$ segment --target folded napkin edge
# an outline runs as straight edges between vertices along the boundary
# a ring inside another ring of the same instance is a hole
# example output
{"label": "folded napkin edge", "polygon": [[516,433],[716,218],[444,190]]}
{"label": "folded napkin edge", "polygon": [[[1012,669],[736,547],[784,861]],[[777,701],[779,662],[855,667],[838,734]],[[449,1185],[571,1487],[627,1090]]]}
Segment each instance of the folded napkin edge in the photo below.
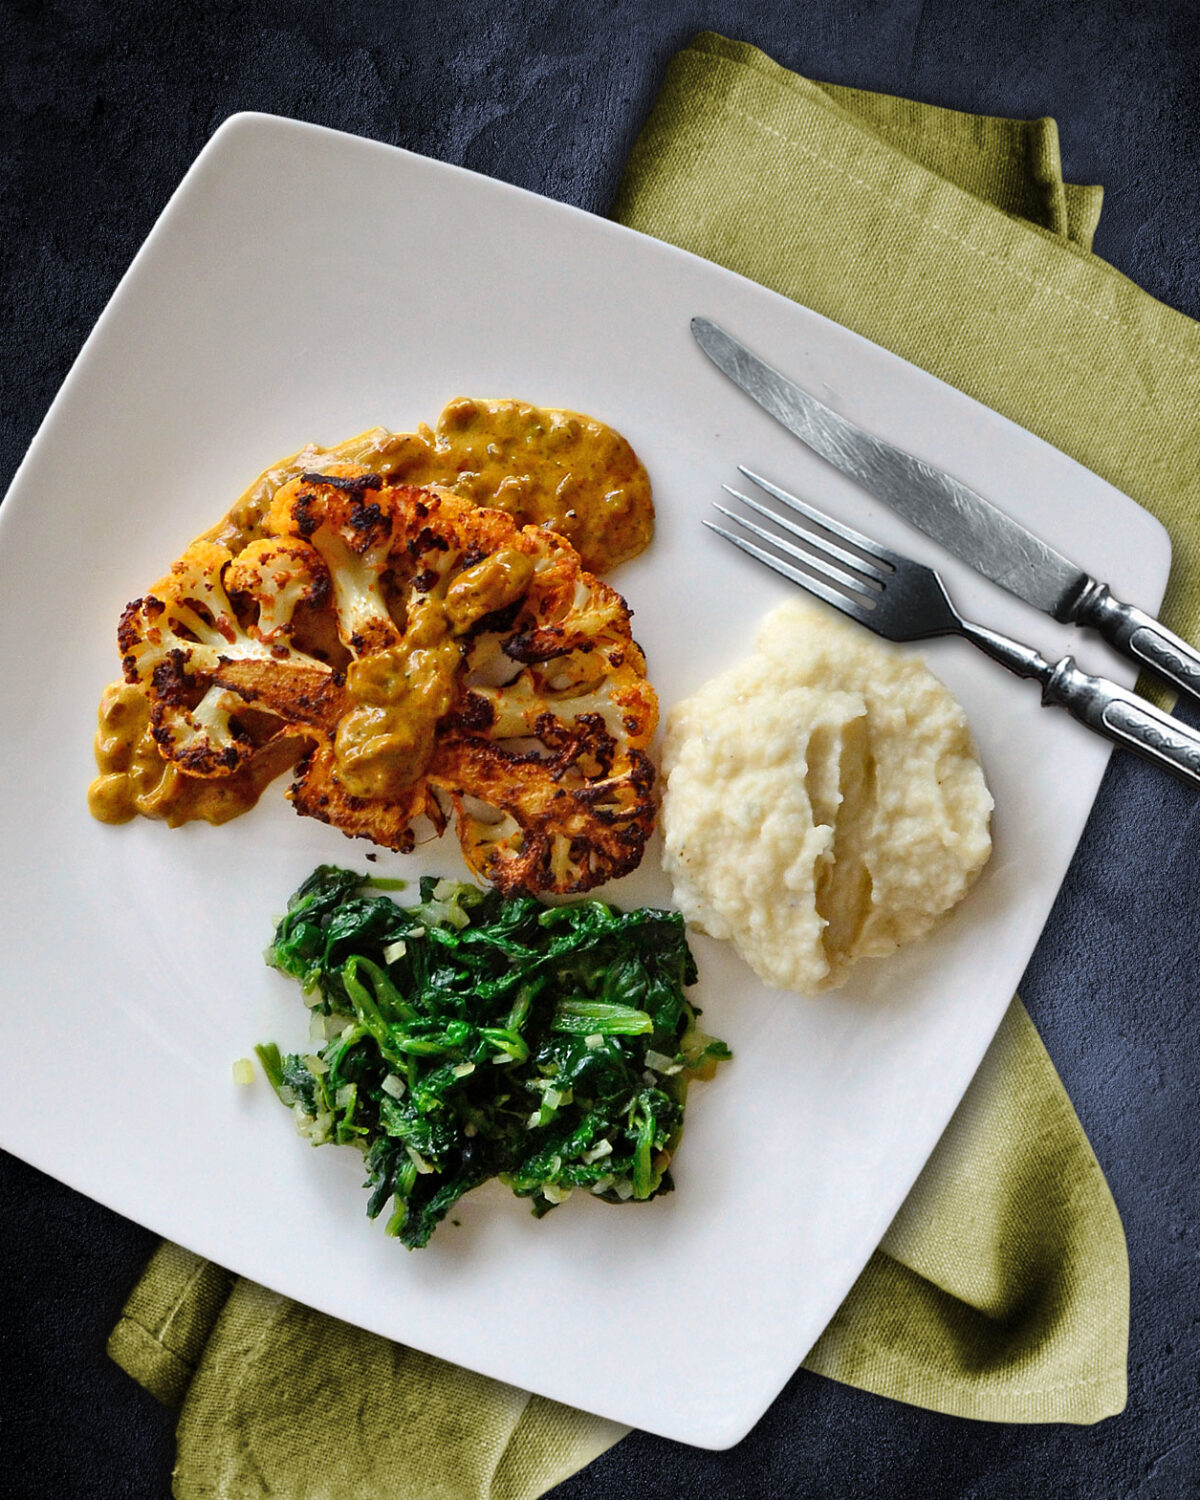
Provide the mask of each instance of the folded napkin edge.
{"label": "folded napkin edge", "polygon": [[[813,82],[787,70],[747,43],[728,43],[735,51],[698,47],[694,44],[672,58],[657,110],[672,89],[702,91],[731,120],[739,120],[799,152],[844,181],[864,189],[912,221],[927,226],[977,258],[1010,272],[1027,285],[1067,302],[1092,317],[1148,343],[1191,367],[1200,367],[1200,324],[1149,295],[1127,276],[1077,240],[986,201],[911,156],[905,156],[910,168],[929,179],[924,197],[930,206],[939,201],[951,219],[974,222],[978,234],[980,215],[986,222],[987,248],[968,235],[931,216],[924,201],[918,205],[850,172],[846,166],[815,149],[810,141],[780,129],[778,123],[720,97],[712,79],[714,68],[732,82],[747,74],[776,92],[784,109],[806,105],[824,113],[832,122],[855,133],[863,144],[884,156],[906,155]],[[1134,324],[1095,304],[1094,297],[1078,296],[1026,269],[1020,262],[1029,258],[1029,235],[1078,265],[1074,280],[1100,273],[1109,287],[1108,304],[1133,295],[1139,299],[1139,320]],[[685,82],[675,76],[693,60],[701,70]],[[1099,214],[1095,197],[1086,200],[1085,221]],[[627,221],[620,194],[612,216]],[[1074,185],[1077,192],[1095,193],[1095,189]],[[706,39],[727,40],[714,33],[705,33]],[[1147,322],[1155,324],[1155,333],[1147,333]],[[1012,125],[1038,122],[1013,120]],[[1005,117],[985,117],[1001,122]]]}
{"label": "folded napkin edge", "polygon": [[122,1313],[106,1342],[106,1353],[125,1373],[163,1405],[178,1410],[182,1405],[194,1374],[194,1367],[165,1345],[147,1328],[127,1313]]}
{"label": "folded napkin edge", "polygon": [[[912,1363],[870,1338],[834,1339],[824,1335],[802,1363],[805,1370],[885,1398],[962,1419],[1006,1425],[1053,1424],[1088,1426],[1120,1414],[1128,1403],[1128,1380],[1123,1368],[1027,1388],[1008,1388],[994,1395],[965,1384],[914,1388]],[[1079,1400],[1070,1400],[1071,1393],[1079,1393]]]}

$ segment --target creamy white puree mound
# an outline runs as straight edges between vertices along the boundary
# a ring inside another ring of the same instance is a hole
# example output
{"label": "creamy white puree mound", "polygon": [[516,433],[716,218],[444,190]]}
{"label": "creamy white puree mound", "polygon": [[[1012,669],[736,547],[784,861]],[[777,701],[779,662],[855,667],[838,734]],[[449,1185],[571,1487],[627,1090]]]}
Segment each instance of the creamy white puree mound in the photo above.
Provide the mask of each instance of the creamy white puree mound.
{"label": "creamy white puree mound", "polygon": [[715,938],[730,940],[765,983],[809,995],[844,983],[855,960],[881,956],[923,935],[961,900],[991,853],[989,823],[992,803],[961,706],[924,664],[828,611],[797,600],[774,610],[761,625],[753,655],[677,706],[668,717],[664,754],[664,862],[685,918]]}

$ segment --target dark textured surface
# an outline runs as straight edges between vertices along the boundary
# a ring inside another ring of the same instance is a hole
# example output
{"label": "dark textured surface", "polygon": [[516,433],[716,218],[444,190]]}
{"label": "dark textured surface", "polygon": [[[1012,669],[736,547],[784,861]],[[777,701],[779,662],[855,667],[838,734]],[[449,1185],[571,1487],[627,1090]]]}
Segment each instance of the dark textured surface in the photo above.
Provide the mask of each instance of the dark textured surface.
{"label": "dark textured surface", "polygon": [[[1196,5],[1016,1],[998,7],[947,0],[812,0],[806,4],[684,0],[553,0],[393,3],[48,4],[3,0],[3,98],[0,110],[0,370],[0,489],[5,486],[88,331],[185,169],[219,122],[236,109],[263,109],[381,138],[603,213],[670,54],[702,28],[744,38],[806,74],[970,110],[1058,118],[1068,176],[1108,188],[1096,250],[1157,296],[1195,317],[1200,311],[1199,21]],[[1085,838],[1022,989],[1112,1184],[1128,1232],[1133,1290],[1129,1409],[1097,1428],[1006,1428],[959,1422],[885,1401],[800,1373],[743,1445],[715,1455],[636,1434],[556,1492],[560,1500],[798,1497],[1176,1497],[1200,1494],[1200,1306],[1198,1300],[1200,925],[1200,800],[1139,762],[1113,764]],[[3,1228],[0,1238],[0,1488],[19,1497],[159,1497],[167,1494],[173,1446],[171,1417],[106,1360],[102,1348],[113,1318],[153,1244],[151,1235],[9,1158],[0,1158]]]}

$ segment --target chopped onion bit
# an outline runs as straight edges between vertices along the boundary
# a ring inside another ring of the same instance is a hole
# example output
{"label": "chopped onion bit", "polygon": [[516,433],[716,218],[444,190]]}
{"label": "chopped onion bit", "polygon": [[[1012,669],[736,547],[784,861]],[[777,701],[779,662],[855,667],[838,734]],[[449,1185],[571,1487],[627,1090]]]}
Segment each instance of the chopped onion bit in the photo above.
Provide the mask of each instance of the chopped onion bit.
{"label": "chopped onion bit", "polygon": [[645,1053],[644,1059],[648,1068],[660,1074],[672,1074],[679,1071],[681,1066],[674,1059],[656,1051],[648,1048]]}
{"label": "chopped onion bit", "polygon": [[433,1172],[434,1168],[421,1154],[410,1145],[406,1144],[405,1149],[408,1156],[416,1167],[418,1173],[425,1175]]}

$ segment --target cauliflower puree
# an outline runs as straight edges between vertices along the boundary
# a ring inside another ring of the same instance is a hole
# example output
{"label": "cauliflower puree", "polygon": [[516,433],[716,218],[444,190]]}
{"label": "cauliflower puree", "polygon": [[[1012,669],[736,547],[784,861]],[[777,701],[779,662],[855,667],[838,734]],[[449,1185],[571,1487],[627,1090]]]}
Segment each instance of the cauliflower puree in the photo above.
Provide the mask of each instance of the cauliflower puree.
{"label": "cauliflower puree", "polygon": [[881,956],[923,935],[961,900],[990,855],[989,818],[993,806],[960,704],[920,661],[827,611],[796,600],[773,611],[762,624],[752,656],[677,706],[668,718],[664,754],[664,862],[685,918],[715,938],[729,939],[765,983],[809,995],[844,983],[856,959]]}

